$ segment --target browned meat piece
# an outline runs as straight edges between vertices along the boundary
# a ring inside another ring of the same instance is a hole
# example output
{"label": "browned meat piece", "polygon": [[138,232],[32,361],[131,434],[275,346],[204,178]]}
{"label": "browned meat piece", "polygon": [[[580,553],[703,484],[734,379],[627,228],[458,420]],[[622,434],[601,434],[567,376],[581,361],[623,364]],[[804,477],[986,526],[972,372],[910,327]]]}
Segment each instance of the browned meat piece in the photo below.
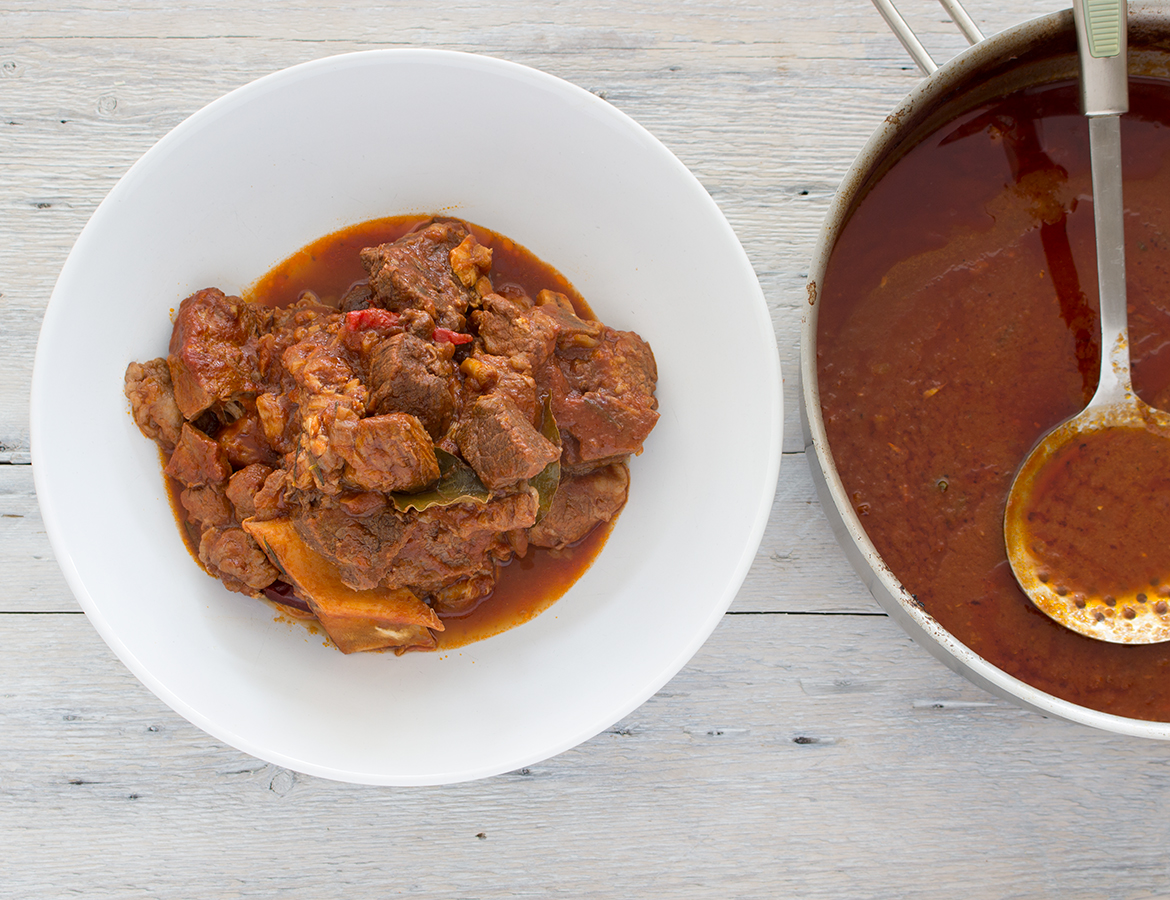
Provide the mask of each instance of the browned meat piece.
{"label": "browned meat piece", "polygon": [[427,342],[409,333],[395,335],[380,343],[372,354],[369,379],[371,408],[377,413],[403,412],[417,417],[433,440],[439,440],[449,427],[455,410],[455,392],[454,365],[451,361],[453,345]]}
{"label": "browned meat piece", "polygon": [[560,448],[541,435],[526,416],[503,393],[493,393],[477,397],[455,427],[454,436],[463,457],[472,467],[486,487],[493,491],[510,486],[539,474],[547,465],[560,457]]}
{"label": "browned meat piece", "polygon": [[263,485],[253,498],[254,514],[256,518],[267,520],[284,517],[290,513],[290,507],[287,498],[289,482],[288,472],[284,469],[276,469],[265,480]]}
{"label": "browned meat piece", "polygon": [[384,494],[376,491],[369,491],[365,492],[344,492],[337,499],[338,505],[349,515],[355,517],[364,517],[382,513],[386,509],[387,499]]}
{"label": "browned meat piece", "polygon": [[186,419],[192,419],[218,401],[227,401],[240,394],[256,392],[259,388],[259,373],[256,346],[260,331],[261,318],[252,305],[234,296],[226,296],[219,289],[209,288],[199,291],[181,302],[172,334],[167,362],[170,370],[176,403]]}
{"label": "browned meat piece", "polygon": [[432,596],[431,606],[440,617],[467,615],[494,592],[496,578],[493,570],[491,574],[481,573],[444,586]]}
{"label": "browned meat piece", "polygon": [[659,418],[654,390],[657,377],[656,365],[650,347],[634,332],[621,332],[605,327],[599,345],[591,351],[582,350],[574,355],[561,355],[546,372],[555,419],[563,434],[567,434],[565,461],[570,466],[640,453],[644,441]]}
{"label": "browned meat piece", "polygon": [[548,290],[541,290],[537,299],[538,308],[555,320],[557,327],[557,347],[564,352],[582,348],[592,349],[599,343],[604,326],[599,322],[592,320],[583,320],[577,314],[570,298],[564,294]]}
{"label": "browned meat piece", "polygon": [[256,342],[256,355],[259,372],[264,382],[270,389],[284,381],[283,355],[288,348],[302,339],[308,334],[318,332],[331,326],[336,330],[342,318],[337,309],[323,305],[303,295],[294,304],[283,308],[253,307],[254,315],[261,320],[262,332]]}
{"label": "browned meat piece", "polygon": [[188,423],[184,423],[179,440],[164,473],[189,487],[204,484],[224,484],[231,474],[231,468],[223,451],[219,444]]}
{"label": "browned meat piece", "polygon": [[527,532],[531,545],[559,548],[583,539],[599,523],[609,521],[624,505],[627,499],[629,480],[628,468],[623,464],[613,464],[580,476],[568,476],[563,478],[547,514]]}
{"label": "browned meat piece", "polygon": [[380,562],[388,573],[384,583],[391,587],[408,585],[422,596],[428,596],[457,580],[483,575],[494,577],[495,561],[511,558],[512,549],[506,538],[506,532],[530,526],[536,519],[536,500],[532,493],[525,492],[494,498],[486,504],[463,504],[430,508],[411,520],[406,541],[391,559],[380,556]]}
{"label": "browned meat piece", "polygon": [[514,368],[523,371],[539,371],[552,355],[556,345],[558,330],[557,322],[543,308],[534,306],[527,296],[492,293],[481,298],[483,308],[472,313],[472,319],[477,328],[480,341],[488,354],[510,358]]}
{"label": "browned meat piece", "polygon": [[395,242],[361,250],[361,259],[369,275],[374,304],[397,312],[412,307],[420,309],[432,317],[437,325],[458,332],[465,331],[465,315],[469,305],[475,298],[474,290],[463,284],[452,269],[451,253],[468,235],[466,228],[458,223],[436,222],[419,231],[409,233]]}
{"label": "browned meat piece", "polygon": [[233,507],[229,502],[222,486],[218,485],[201,485],[187,488],[180,494],[180,501],[192,521],[205,526],[223,526],[231,524],[233,520]]}
{"label": "browned meat piece", "polygon": [[339,306],[342,313],[369,308],[372,295],[372,291],[369,286],[368,282],[361,282],[352,286],[341,299]]}
{"label": "browned meat piece", "polygon": [[251,536],[239,527],[209,527],[204,530],[199,545],[199,559],[232,590],[255,595],[278,578],[278,572]]}
{"label": "browned meat piece", "polygon": [[389,508],[383,514],[355,518],[336,506],[323,505],[294,519],[296,530],[309,546],[335,564],[345,585],[356,590],[370,589],[379,585],[389,588],[409,587],[424,598],[453,582],[481,575],[494,576],[495,560],[510,558],[513,551],[505,533],[530,526],[535,520],[537,508],[533,494],[526,492],[494,498],[485,504],[470,503],[431,508],[408,518]]}
{"label": "browned meat piece", "polygon": [[179,440],[183,419],[174,397],[170,373],[164,358],[158,358],[143,364],[132,362],[127,368],[124,380],[124,393],[130,402],[133,419],[143,434],[160,445],[165,451],[170,452]]}
{"label": "browned meat piece", "polygon": [[341,346],[338,334],[341,329],[341,318],[337,317],[321,326],[308,330],[303,339],[287,347],[281,355],[281,363],[285,371],[295,382],[298,388],[296,400],[303,408],[307,399],[316,394],[361,395],[363,404],[365,400],[364,387],[357,381],[356,374]]}
{"label": "browned meat piece", "polygon": [[[463,387],[472,395],[498,392],[510,399],[533,424],[537,424],[539,408],[537,401],[536,382],[530,375],[514,371],[508,359],[477,353],[464,360],[458,369],[464,376]],[[466,398],[469,403],[474,401],[474,396]]]}
{"label": "browned meat piece", "polygon": [[435,322],[431,315],[422,310],[412,309],[406,309],[400,315],[401,321],[406,331],[423,340],[429,342],[433,339],[435,328]]}
{"label": "browned meat piece", "polygon": [[261,463],[253,463],[237,471],[230,477],[226,490],[226,497],[234,508],[237,518],[241,521],[256,514],[256,496],[262,488],[273,469]]}
{"label": "browned meat piece", "polygon": [[634,332],[618,331],[603,325],[601,340],[595,349],[577,353],[564,352],[558,362],[571,387],[581,392],[605,389],[617,396],[631,394],[652,397],[657,382],[657,369],[653,354],[648,344]]}
{"label": "browned meat piece", "polygon": [[225,426],[217,433],[216,440],[223,448],[230,463],[236,468],[240,468],[261,462],[270,467],[278,463],[279,457],[268,442],[259,414],[254,410],[250,410],[241,417]]}
{"label": "browned meat piece", "polygon": [[[287,463],[294,486],[303,491],[317,490],[329,494],[337,494],[343,489],[342,474],[346,461],[335,443],[337,435],[344,437],[365,411],[369,392],[354,370],[341,343],[341,317],[335,317],[332,321],[311,327],[302,340],[288,348],[282,356],[282,366],[295,386],[289,391],[290,420],[285,427],[298,431],[292,464]],[[263,416],[268,415],[267,403],[257,404]]]}
{"label": "browned meat piece", "polygon": [[658,413],[647,404],[615,396],[603,390],[580,395],[569,394],[558,403],[554,398],[554,414],[565,438],[565,461],[571,468],[583,464],[599,463],[641,452],[643,442],[657,421]]}
{"label": "browned meat piece", "polygon": [[257,413],[265,439],[277,453],[286,453],[295,448],[295,438],[292,427],[293,403],[287,395],[267,392],[258,395],[256,399]]}
{"label": "browned meat piece", "polygon": [[292,520],[297,532],[310,547],[328,559],[338,567],[340,577],[347,586],[355,590],[371,589],[377,586],[385,573],[377,570],[380,558],[393,558],[407,539],[407,528],[403,519],[393,512],[371,517],[353,517],[342,507],[322,506]]}
{"label": "browned meat piece", "polygon": [[333,448],[345,462],[344,477],[349,484],[363,491],[402,492],[418,492],[439,480],[440,472],[432,441],[417,417],[403,413],[392,413],[354,421],[350,419],[336,422],[332,430]]}

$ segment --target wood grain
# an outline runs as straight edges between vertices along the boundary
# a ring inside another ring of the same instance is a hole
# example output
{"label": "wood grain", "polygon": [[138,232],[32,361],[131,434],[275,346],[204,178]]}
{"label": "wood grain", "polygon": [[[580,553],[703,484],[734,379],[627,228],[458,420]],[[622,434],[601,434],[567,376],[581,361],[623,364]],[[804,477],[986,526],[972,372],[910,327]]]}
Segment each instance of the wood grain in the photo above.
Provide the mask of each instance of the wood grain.
{"label": "wood grain", "polygon": [[195,884],[201,896],[372,896],[885,897],[889,898],[1095,896],[1094,886],[1125,889],[1107,896],[1154,896],[1167,871],[1159,849],[1170,836],[1158,806],[1170,783],[1162,745],[1110,736],[1029,714],[994,700],[935,663],[882,617],[788,616],[729,616],[685,671],[637,712],[587,743],[548,761],[480,783],[421,789],[382,789],[336,784],[263,764],[217,743],[164,708],[117,663],[80,615],[0,617],[0,638],[11,651],[0,660],[6,751],[0,814],[5,814],[9,896],[58,896],[75,884],[88,896],[190,897]]}

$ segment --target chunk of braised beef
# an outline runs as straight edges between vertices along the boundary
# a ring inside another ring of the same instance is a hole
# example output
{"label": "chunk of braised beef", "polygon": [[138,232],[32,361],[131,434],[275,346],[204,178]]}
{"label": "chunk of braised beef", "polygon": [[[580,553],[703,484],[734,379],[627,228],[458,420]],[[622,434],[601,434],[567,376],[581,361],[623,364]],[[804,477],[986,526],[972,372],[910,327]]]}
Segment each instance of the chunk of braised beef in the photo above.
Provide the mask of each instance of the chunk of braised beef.
{"label": "chunk of braised beef", "polygon": [[468,615],[494,592],[496,580],[494,571],[478,573],[443,586],[431,596],[431,606],[440,617],[456,617]]}
{"label": "chunk of braised beef", "polygon": [[289,515],[293,510],[288,498],[289,486],[289,479],[287,470],[280,468],[270,473],[266,478],[263,484],[253,497],[254,517],[265,520],[279,518]]}
{"label": "chunk of braised beef", "polygon": [[204,526],[224,526],[233,523],[233,507],[225,493],[224,486],[217,484],[205,484],[186,488],[180,495],[180,501],[191,521]]}
{"label": "chunk of braised beef", "polygon": [[308,545],[336,565],[345,584],[356,590],[369,589],[380,585],[390,589],[408,587],[423,597],[431,596],[448,584],[482,575],[494,576],[495,561],[510,558],[513,552],[506,533],[529,527],[535,520],[538,502],[528,491],[495,497],[483,504],[467,503],[432,508],[408,517],[389,507],[379,514],[356,518],[330,499],[294,519],[295,529]]}
{"label": "chunk of braised beef", "polygon": [[450,426],[455,410],[455,390],[454,367],[450,345],[438,345],[421,339],[410,333],[401,333],[382,341],[371,355],[369,379],[371,409],[378,414],[401,412],[417,417],[433,440],[438,440]]}
{"label": "chunk of braised beef", "polygon": [[404,330],[425,341],[431,341],[436,327],[434,318],[425,311],[416,309],[406,309],[399,314]]}
{"label": "chunk of braised beef", "polygon": [[545,289],[539,292],[537,299],[537,307],[556,322],[557,330],[557,348],[562,352],[576,350],[582,348],[591,349],[598,346],[604,327],[601,323],[594,320],[582,319],[578,316],[570,298],[565,294]]}
{"label": "chunk of braised beef", "polygon": [[435,222],[422,229],[408,234],[394,242],[361,250],[361,261],[368,272],[373,304],[395,311],[416,307],[431,316],[437,325],[457,331],[465,331],[465,313],[476,296],[473,288],[464,284],[452,269],[451,254],[470,234],[464,225],[451,222]]}
{"label": "chunk of braised beef", "polygon": [[333,495],[343,490],[343,472],[346,462],[336,437],[345,438],[347,431],[365,412],[368,392],[340,342],[340,317],[305,332],[303,339],[292,345],[282,354],[282,364],[288,377],[285,393],[290,404],[289,425],[296,436],[296,448],[285,456],[292,483],[301,491],[319,491]]}
{"label": "chunk of braised beef", "polygon": [[216,434],[216,440],[220,444],[233,468],[242,468],[259,462],[271,468],[279,462],[279,457],[266,437],[263,425],[254,403],[249,401],[247,410],[244,415],[222,427]]}
{"label": "chunk of braised beef", "polygon": [[375,491],[365,491],[363,492],[345,492],[338,496],[337,501],[338,506],[351,516],[360,518],[382,513],[387,507],[387,498],[383,493]]}
{"label": "chunk of braised beef", "polygon": [[480,394],[497,392],[510,399],[523,414],[535,425],[538,421],[539,406],[537,400],[537,387],[534,378],[525,372],[516,372],[509,359],[476,352],[460,363],[459,370],[463,377],[463,384],[466,394],[465,400],[469,404]]}
{"label": "chunk of braised beef", "polygon": [[279,573],[252,537],[238,526],[204,528],[199,547],[199,559],[232,590],[257,596],[261,590],[277,580]]}
{"label": "chunk of braised beef", "polygon": [[337,421],[331,431],[333,448],[345,462],[344,475],[346,482],[362,491],[401,492],[418,492],[439,480],[440,472],[432,440],[418,418],[405,413],[390,413],[357,420]]}
{"label": "chunk of braised beef", "polygon": [[225,484],[231,473],[231,467],[223,450],[217,442],[189,424],[184,422],[179,440],[164,471],[168,475],[188,487],[206,484]]}
{"label": "chunk of braised beef", "polygon": [[548,513],[528,531],[528,541],[535,546],[559,548],[583,539],[600,523],[610,521],[624,505],[627,498],[629,482],[628,468],[623,464],[613,464],[582,475],[563,477]]}
{"label": "chunk of braised beef", "polygon": [[512,549],[506,537],[507,531],[529,527],[535,520],[538,505],[533,493],[525,491],[495,497],[483,504],[471,503],[429,508],[411,519],[404,544],[391,556],[383,554],[378,557],[386,573],[384,582],[388,587],[409,586],[421,596],[430,596],[453,582],[481,575],[493,576],[496,561],[511,558]]}
{"label": "chunk of braised beef", "polygon": [[215,287],[199,291],[182,301],[177,314],[167,358],[176,402],[185,419],[192,419],[217,402],[228,401],[243,393],[254,393],[261,388],[257,347],[264,314],[238,297],[226,295]]}
{"label": "chunk of braised beef", "polygon": [[523,295],[516,296],[491,293],[481,299],[482,308],[473,312],[471,317],[476,327],[481,345],[487,354],[509,358],[517,370],[539,371],[551,357],[555,349],[558,331],[557,322],[543,308],[534,306],[530,298]]}
{"label": "chunk of braised beef", "polygon": [[[349,587],[355,590],[367,590],[378,586],[386,573],[379,566],[384,559],[393,559],[407,539],[407,525],[404,519],[392,511],[372,516],[354,516],[341,505],[327,501],[292,520],[297,534],[314,550],[333,562],[338,568],[341,579]],[[396,583],[393,587],[405,586]]]}
{"label": "chunk of braised beef", "polygon": [[341,317],[337,310],[303,296],[290,306],[276,309],[257,307],[257,314],[264,316],[265,329],[257,341],[256,355],[259,371],[268,389],[275,389],[284,383],[286,374],[283,364],[283,356],[289,347],[304,339],[308,334],[318,332],[332,324],[335,329]]}
{"label": "chunk of braised beef", "polygon": [[371,305],[372,291],[367,280],[355,284],[343,295],[338,306],[343,313],[367,308]]}
{"label": "chunk of braised beef", "polygon": [[635,332],[616,330],[603,325],[600,341],[596,347],[577,354],[562,352],[558,361],[572,387],[583,392],[604,389],[618,396],[635,395],[644,397],[656,407],[653,396],[657,380],[657,368],[653,353],[648,344]]}
{"label": "chunk of braised beef", "polygon": [[267,443],[279,454],[287,453],[296,447],[293,414],[295,406],[290,396],[284,393],[265,392],[258,395],[255,402],[258,418]]}
{"label": "chunk of braised beef", "polygon": [[306,330],[301,339],[287,347],[281,355],[281,362],[284,370],[296,386],[293,399],[299,406],[313,405],[310,401],[314,395],[326,395],[331,402],[333,395],[360,397],[364,406],[366,391],[358,378],[347,354],[342,352],[339,334],[343,328],[339,318]]}
{"label": "chunk of braised beef", "polygon": [[485,486],[494,491],[508,487],[538,474],[549,464],[560,457],[560,448],[538,432],[528,417],[502,392],[493,392],[476,398],[462,415],[453,432],[462,456],[470,464]]}
{"label": "chunk of braised beef", "polygon": [[581,463],[598,462],[641,452],[643,443],[659,418],[654,390],[657,378],[656,363],[649,347],[636,333],[616,331],[606,327],[597,346],[592,349],[582,348],[571,355],[560,355],[544,373],[558,427],[572,439],[565,441],[565,461],[570,467]]}
{"label": "chunk of braised beef", "polygon": [[256,462],[248,465],[233,473],[230,478],[226,490],[226,499],[230,502],[239,521],[256,515],[256,497],[273,471],[270,466]]}
{"label": "chunk of braised beef", "polygon": [[124,392],[131,405],[132,417],[143,434],[160,445],[165,452],[170,452],[179,440],[183,418],[174,397],[170,373],[165,358],[160,357],[142,364],[131,362],[127,368],[124,378]]}

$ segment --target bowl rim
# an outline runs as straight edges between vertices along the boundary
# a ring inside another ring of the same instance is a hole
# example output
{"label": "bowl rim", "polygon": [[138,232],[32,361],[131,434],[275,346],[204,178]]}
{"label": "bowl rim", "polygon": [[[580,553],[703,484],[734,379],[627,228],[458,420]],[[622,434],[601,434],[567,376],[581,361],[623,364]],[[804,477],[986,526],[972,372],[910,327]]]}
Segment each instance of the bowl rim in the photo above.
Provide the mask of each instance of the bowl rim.
{"label": "bowl rim", "polygon": [[[783,411],[782,377],[775,333],[763,292],[748,256],[722,211],[699,181],[664,144],[630,116],[586,89],[537,68],[484,54],[432,48],[385,48],[330,55],[271,72],[212,100],[166,133],[129,167],[91,215],[65,261],[47,305],[34,360],[30,397],[30,446],[35,488],[49,541],[69,587],[91,623],[115,654],[147,688],[183,717],[217,739],[251,755],[307,774],[356,783],[405,785],[446,784],[487,777],[547,759],[588,740],[641,706],[686,665],[714,630],[737,595],[752,564],[771,514],[782,455]],[[448,65],[493,70],[587,107],[595,115],[605,117],[657,154],[661,164],[672,167],[693,185],[695,197],[707,205],[706,215],[731,239],[754,286],[750,313],[760,327],[760,361],[767,370],[770,423],[764,475],[755,509],[744,519],[750,522],[747,539],[723,583],[722,593],[711,600],[705,621],[661,668],[657,675],[619,706],[609,707],[593,720],[581,722],[576,731],[505,764],[407,778],[358,772],[311,763],[258,744],[210,719],[156,678],[122,641],[87,588],[64,539],[44,449],[46,417],[50,414],[42,397],[47,361],[45,349],[60,304],[58,290],[88,235],[101,226],[114,199],[133,185],[151,157],[184,140],[211,118],[278,85],[342,67],[378,64],[384,61]]]}
{"label": "bowl rim", "polygon": [[[1064,10],[1026,21],[975,44],[922,79],[873,133],[848,170],[821,227],[809,273],[809,301],[802,318],[800,375],[802,383],[800,413],[806,454],[818,494],[833,531],[853,567],[881,607],[921,645],[945,665],[995,695],[1033,711],[1117,734],[1165,740],[1170,739],[1170,723],[1139,719],[1099,711],[1060,698],[1039,689],[993,665],[956,638],[915,601],[881,557],[852,506],[830,450],[821,407],[817,367],[818,286],[822,284],[832,250],[854,204],[858,200],[875,171],[905,137],[906,123],[920,119],[946,95],[972,80],[972,72],[989,69],[1014,58],[1035,41],[1073,32],[1072,10]],[[1131,14],[1130,25],[1166,22],[1165,15]]]}

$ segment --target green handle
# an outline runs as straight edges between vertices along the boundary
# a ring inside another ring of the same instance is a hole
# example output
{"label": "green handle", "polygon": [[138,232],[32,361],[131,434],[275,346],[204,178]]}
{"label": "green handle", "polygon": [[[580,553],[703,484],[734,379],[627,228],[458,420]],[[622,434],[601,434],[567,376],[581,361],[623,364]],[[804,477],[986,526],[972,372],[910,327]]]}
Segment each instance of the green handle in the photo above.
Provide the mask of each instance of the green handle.
{"label": "green handle", "polygon": [[1095,58],[1107,58],[1117,56],[1122,50],[1122,30],[1126,21],[1124,0],[1085,0],[1085,21],[1090,53]]}

